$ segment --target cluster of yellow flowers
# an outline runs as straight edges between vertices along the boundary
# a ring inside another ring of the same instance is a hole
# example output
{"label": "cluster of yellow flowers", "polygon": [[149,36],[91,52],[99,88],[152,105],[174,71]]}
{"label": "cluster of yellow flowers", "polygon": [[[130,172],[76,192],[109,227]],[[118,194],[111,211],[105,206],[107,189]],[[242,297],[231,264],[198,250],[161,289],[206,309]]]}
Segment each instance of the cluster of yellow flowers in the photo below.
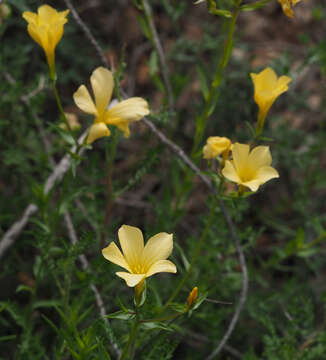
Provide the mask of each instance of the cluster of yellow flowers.
{"label": "cluster of yellow flowers", "polygon": [[[104,258],[126,269],[129,272],[117,272],[116,274],[125,280],[128,286],[136,288],[136,294],[141,294],[145,279],[155,273],[164,272],[176,273],[176,267],[171,261],[167,260],[173,250],[173,234],[160,233],[150,238],[145,247],[141,230],[135,227],[124,225],[118,230],[118,235],[123,254],[113,242],[102,251]],[[147,101],[142,98],[136,97],[130,98],[110,107],[110,102],[114,86],[114,80],[112,72],[105,68],[99,67],[93,71],[90,80],[95,102],[92,98],[85,85],[81,85],[73,95],[75,103],[82,111],[94,116],[94,122],[88,133],[86,142],[90,144],[99,138],[110,135],[110,131],[107,125],[115,125],[123,132],[125,137],[130,136],[129,124],[139,120],[150,113]],[[48,5],[43,5],[38,8],[38,13],[24,12],[23,17],[28,23],[28,31],[30,35],[44,50],[50,71],[51,79],[55,79],[55,49],[63,34],[63,29],[69,10],[59,12]],[[76,119],[72,122],[76,125]]]}
{"label": "cluster of yellow flowers", "polygon": [[268,146],[258,146],[250,151],[250,146],[246,144],[242,144],[238,143],[232,144],[230,140],[226,138],[217,136],[208,138],[207,143],[204,148],[204,157],[207,159],[211,159],[215,158],[221,154],[229,154],[231,148],[232,156],[232,160],[225,160],[224,167],[222,165],[222,175],[227,179],[240,185],[248,188],[254,192],[258,190],[259,186],[273,178],[278,178],[279,176],[278,172],[270,166],[272,161],[271,154]]}
{"label": "cluster of yellow flowers", "polygon": [[[114,242],[102,250],[104,258],[126,269],[129,272],[116,272],[117,276],[125,280],[127,285],[131,287],[136,287],[136,293],[140,294],[143,288],[145,279],[154,274],[160,272],[176,273],[176,267],[171,261],[167,260],[173,250],[173,234],[159,233],[149,239],[145,246],[142,233],[139,228],[123,225],[118,232],[122,253]],[[129,124],[139,120],[149,114],[148,102],[142,98],[136,97],[130,98],[110,107],[110,102],[114,86],[114,80],[112,72],[100,66],[92,72],[90,81],[94,97],[94,101],[85,85],[81,85],[73,95],[74,103],[84,112],[94,116],[94,122],[89,131],[86,142],[90,144],[99,138],[110,135],[109,125],[117,126],[128,138],[130,134]],[[257,191],[259,186],[271,179],[279,177],[278,171],[271,167],[272,157],[268,146],[258,146],[251,150],[248,144],[233,143],[226,137],[209,137],[203,151],[204,159],[212,159],[222,155],[222,168],[221,173],[226,179],[248,188],[252,191]],[[51,80],[56,78],[55,67],[55,49],[63,34],[63,29],[69,10],[59,12],[48,5],[43,5],[38,8],[38,13],[24,12],[23,17],[28,23],[28,31],[30,35],[44,50],[50,71]],[[254,98],[259,108],[256,136],[260,134],[263,128],[265,119],[270,108],[277,97],[288,89],[289,77],[285,76],[278,78],[272,69],[267,68],[258,74],[251,74],[255,89]],[[294,16],[291,6],[296,4],[299,0],[279,0],[283,7],[284,12],[289,16]],[[188,299],[189,309],[196,301],[198,288],[194,288]]]}
{"label": "cluster of yellow flowers", "polygon": [[[238,143],[232,144],[228,138],[215,136],[207,138],[207,142],[203,149],[203,157],[206,159],[214,159],[222,154],[221,173],[226,179],[248,188],[254,192],[258,190],[259,186],[263,184],[271,179],[280,177],[278,172],[270,166],[272,162],[271,154],[268,146],[257,146],[250,151],[250,146],[246,144],[242,144]],[[263,128],[265,119],[270,108],[278,96],[288,90],[288,83],[292,80],[287,76],[282,76],[278,78],[274,71],[268,67],[258,74],[250,73],[254,86],[254,98],[259,108],[256,135],[260,135]],[[232,160],[228,160],[230,152],[232,152]]]}

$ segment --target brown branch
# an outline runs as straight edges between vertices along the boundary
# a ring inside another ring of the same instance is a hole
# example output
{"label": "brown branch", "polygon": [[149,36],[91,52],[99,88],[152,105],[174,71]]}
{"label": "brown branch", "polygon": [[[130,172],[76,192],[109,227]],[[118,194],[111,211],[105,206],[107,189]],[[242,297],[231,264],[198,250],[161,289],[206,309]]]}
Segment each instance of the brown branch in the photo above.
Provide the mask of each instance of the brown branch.
{"label": "brown branch", "polygon": [[1,240],[0,245],[0,259],[1,259],[3,255],[4,255],[8,248],[12,246],[16,239],[23,230],[24,228],[27,224],[31,216],[35,214],[38,210],[38,207],[34,204],[29,204],[25,209],[21,218],[12,225],[6,232]]}
{"label": "brown branch", "polygon": [[[29,204],[25,209],[21,218],[12,225],[6,232],[2,238],[0,242],[0,260],[9,247],[14,243],[16,239],[27,224],[30,217],[38,211],[38,207],[34,204]],[[50,190],[54,187],[55,183],[61,180],[69,169],[71,156],[68,154],[63,157],[59,163],[55,166],[53,171],[46,181],[44,189],[44,194],[48,194]],[[77,143],[81,144],[82,143],[88,131],[87,129],[79,138]],[[75,152],[77,147],[73,146],[71,149],[71,152]],[[79,156],[84,152],[85,148],[83,148],[79,152]]]}
{"label": "brown branch", "polygon": [[71,1],[72,0],[64,0],[65,3],[70,10],[73,17],[85,34],[86,37],[93,46],[95,49],[103,65],[108,68],[109,64],[107,59],[103,51],[98,43],[87,26],[80,17],[78,13],[74,7]]}
{"label": "brown branch", "polygon": [[[110,324],[108,318],[106,318],[106,311],[103,300],[99,291],[94,283],[90,283],[90,287],[95,297],[97,306],[101,317],[107,326],[110,327]],[[70,240],[73,245],[76,245],[78,241],[77,235],[74,227],[69,212],[64,213],[64,218]],[[82,267],[84,271],[90,271],[90,266],[88,261],[85,255],[81,253],[78,257]],[[117,344],[114,340],[113,336],[111,336],[110,339],[111,344],[118,358],[121,356],[121,352]]]}
{"label": "brown branch", "polygon": [[172,113],[174,110],[174,104],[172,88],[169,79],[169,74],[165,56],[163,48],[153,19],[151,7],[150,6],[148,0],[143,0],[143,6],[146,18],[147,18],[151,33],[152,37],[152,41],[155,48],[157,52],[159,60],[161,66],[161,70],[164,83],[166,90],[169,107],[169,109]]}

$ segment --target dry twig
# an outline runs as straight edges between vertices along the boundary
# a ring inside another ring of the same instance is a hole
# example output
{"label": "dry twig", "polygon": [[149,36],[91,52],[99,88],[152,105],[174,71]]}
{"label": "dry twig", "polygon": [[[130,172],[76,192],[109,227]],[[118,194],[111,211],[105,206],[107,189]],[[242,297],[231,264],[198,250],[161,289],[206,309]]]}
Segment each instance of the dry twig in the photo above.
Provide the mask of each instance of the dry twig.
{"label": "dry twig", "polygon": [[71,12],[72,16],[83,31],[84,32],[86,37],[93,46],[95,49],[101,61],[105,67],[109,67],[109,64],[107,59],[103,51],[89,29],[80,17],[78,13],[74,7],[71,1],[72,0],[64,0],[65,3]]}
{"label": "dry twig", "polygon": [[161,67],[162,75],[166,90],[169,107],[169,109],[172,113],[174,110],[174,105],[172,88],[169,79],[169,73],[163,48],[153,19],[151,7],[150,6],[148,0],[143,0],[143,6],[144,10],[150,29],[152,37],[152,41],[155,48],[158,54],[159,60]]}

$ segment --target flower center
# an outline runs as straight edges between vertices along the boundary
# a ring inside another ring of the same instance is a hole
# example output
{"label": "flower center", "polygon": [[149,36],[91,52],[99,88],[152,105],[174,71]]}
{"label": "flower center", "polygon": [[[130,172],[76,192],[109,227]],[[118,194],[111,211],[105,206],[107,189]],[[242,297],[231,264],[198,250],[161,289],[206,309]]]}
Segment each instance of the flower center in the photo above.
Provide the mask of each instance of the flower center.
{"label": "flower center", "polygon": [[255,170],[248,166],[244,166],[238,174],[242,182],[247,182],[253,180],[255,178],[256,172]]}
{"label": "flower center", "polygon": [[132,270],[134,274],[144,274],[146,273],[145,266],[144,268],[143,264],[137,264],[133,266]]}

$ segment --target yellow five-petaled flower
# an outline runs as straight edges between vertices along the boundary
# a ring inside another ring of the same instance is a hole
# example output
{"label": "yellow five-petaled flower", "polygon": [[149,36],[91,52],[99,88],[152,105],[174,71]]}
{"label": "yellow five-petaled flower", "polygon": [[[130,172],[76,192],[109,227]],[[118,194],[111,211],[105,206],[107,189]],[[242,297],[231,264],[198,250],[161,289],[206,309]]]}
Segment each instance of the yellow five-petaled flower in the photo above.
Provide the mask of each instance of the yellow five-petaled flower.
{"label": "yellow five-petaled flower", "polygon": [[278,172],[271,166],[272,160],[271,154],[268,146],[256,146],[250,153],[250,147],[246,144],[234,143],[232,149],[233,160],[227,160],[224,168],[222,171],[223,176],[229,180],[238,184],[249,188],[254,192],[258,190],[259,186],[273,178],[278,178],[279,176]]}
{"label": "yellow five-petaled flower", "polygon": [[87,139],[87,143],[89,144],[101,137],[110,135],[110,131],[106,125],[114,125],[123,131],[125,138],[130,136],[129,123],[132,122],[137,121],[149,114],[149,110],[147,101],[139,97],[132,97],[117,104],[108,109],[108,106],[111,98],[114,85],[113,75],[107,68],[100,67],[93,71],[90,80],[95,100],[95,104],[92,99],[85,85],[81,85],[74,94],[73,97],[76,104],[82,111],[95,116],[94,123],[91,127]]}
{"label": "yellow five-petaled flower", "polygon": [[60,12],[57,11],[49,5],[43,5],[38,8],[38,13],[35,13],[27,11],[23,13],[23,17],[28,23],[28,32],[32,39],[40,45],[44,50],[50,70],[51,77],[54,78],[55,72],[55,49],[63,34],[64,25],[67,21],[68,10]]}
{"label": "yellow five-petaled flower", "polygon": [[259,108],[257,128],[256,134],[260,136],[261,130],[262,131],[265,119],[270,108],[276,99],[280,95],[288,90],[288,84],[291,80],[291,78],[287,76],[282,76],[278,78],[276,74],[273,69],[268,67],[258,74],[252,73],[250,74],[254,85],[254,99],[257,104]]}
{"label": "yellow five-petaled flower", "polygon": [[123,225],[118,231],[118,235],[123,255],[115,243],[111,241],[110,245],[102,250],[103,256],[108,260],[126,269],[129,272],[118,272],[115,274],[124,279],[129,287],[134,287],[142,284],[145,279],[156,273],[165,272],[176,273],[176,267],[171,261],[166,260],[171,254],[173,247],[173,235],[164,232],[156,234],[148,240],[145,246],[142,233],[139,228],[127,225]]}

